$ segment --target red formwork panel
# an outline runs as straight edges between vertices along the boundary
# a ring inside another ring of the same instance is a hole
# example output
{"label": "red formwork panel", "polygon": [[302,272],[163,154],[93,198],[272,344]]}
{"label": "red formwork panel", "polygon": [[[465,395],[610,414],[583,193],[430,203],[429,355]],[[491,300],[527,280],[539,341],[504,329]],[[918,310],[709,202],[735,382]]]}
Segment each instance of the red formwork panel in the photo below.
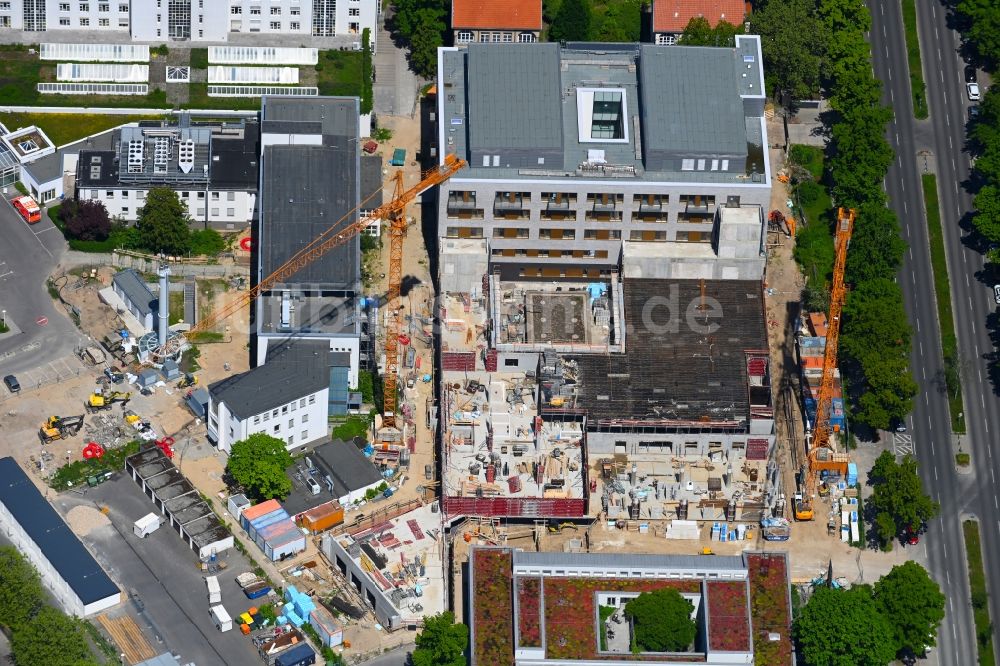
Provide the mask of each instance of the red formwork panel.
{"label": "red formwork panel", "polygon": [[476,357],[475,352],[443,352],[441,362],[443,371],[470,372],[476,371]]}
{"label": "red formwork panel", "polygon": [[583,517],[586,512],[585,499],[526,498],[482,498],[446,496],[443,500],[443,512],[449,516],[465,515],[470,516],[497,517],[507,516],[514,517]]}
{"label": "red formwork panel", "polygon": [[498,365],[498,354],[495,349],[491,349],[487,351],[485,359],[485,368],[487,372],[496,372]]}

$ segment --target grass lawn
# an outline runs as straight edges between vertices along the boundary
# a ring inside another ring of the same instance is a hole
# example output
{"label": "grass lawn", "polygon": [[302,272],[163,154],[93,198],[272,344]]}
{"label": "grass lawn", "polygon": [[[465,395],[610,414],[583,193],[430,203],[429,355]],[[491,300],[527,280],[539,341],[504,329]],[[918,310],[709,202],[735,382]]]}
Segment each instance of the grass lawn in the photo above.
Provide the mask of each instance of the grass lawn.
{"label": "grass lawn", "polygon": [[348,417],[339,425],[333,428],[332,433],[333,437],[346,441],[350,441],[356,437],[365,437],[370,428],[370,420],[366,417],[352,415]]}
{"label": "grass lawn", "polygon": [[208,83],[189,83],[189,103],[185,105],[186,108],[197,109],[247,110],[260,110],[261,97],[208,97]]}
{"label": "grass lawn", "polygon": [[928,227],[930,250],[940,331],[952,429],[956,433],[965,433],[964,413],[960,375],[960,362],[953,316],[948,271],[944,245],[935,174],[923,174],[922,181]]}
{"label": "grass lawn", "polygon": [[978,523],[972,520],[966,520],[963,524],[969,574],[970,586],[976,632],[979,661],[980,666],[993,666],[995,662],[991,620],[989,612],[988,597]]}
{"label": "grass lawn", "polygon": [[184,311],[184,291],[171,291],[169,294],[169,316],[168,325],[173,325],[179,322],[183,319]]}
{"label": "grass lawn", "polygon": [[0,122],[12,130],[33,125],[39,127],[58,147],[129,122],[162,118],[161,116],[131,115],[74,114],[22,113],[0,113]]}
{"label": "grass lawn", "polygon": [[189,63],[192,68],[201,69],[207,69],[208,65],[208,48],[192,48],[190,51],[190,58]]}
{"label": "grass lawn", "polygon": [[359,51],[349,51],[328,50],[320,52],[319,62],[316,66],[317,76],[317,84],[320,95],[351,96],[361,96],[362,88],[363,54]]}
{"label": "grass lawn", "polygon": [[902,0],[902,16],[903,20],[906,46],[914,115],[918,119],[926,119],[928,115],[928,109],[925,84],[923,79],[919,39],[918,40],[915,0]]}

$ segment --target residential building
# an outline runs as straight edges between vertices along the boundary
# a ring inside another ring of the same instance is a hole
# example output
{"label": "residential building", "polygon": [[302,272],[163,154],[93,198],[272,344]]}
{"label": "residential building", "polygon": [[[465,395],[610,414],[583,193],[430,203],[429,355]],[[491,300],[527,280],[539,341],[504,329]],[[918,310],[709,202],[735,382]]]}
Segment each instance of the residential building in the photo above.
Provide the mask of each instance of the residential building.
{"label": "residential building", "polygon": [[64,612],[81,618],[91,616],[118,605],[122,600],[121,591],[61,517],[53,508],[12,457],[0,458],[0,525],[6,543],[14,546],[38,572],[42,583],[53,599]]}
{"label": "residential building", "polygon": [[[302,98],[264,97],[262,102],[259,218],[257,240],[259,251],[252,279],[255,284],[274,272],[332,228],[351,224],[360,213],[360,191],[359,100],[355,98],[322,97]],[[367,332],[363,332],[360,299],[360,241],[356,235],[271,286],[256,298],[251,328],[251,365],[267,363],[270,347],[292,337],[327,341],[332,351],[350,354],[349,387],[357,387],[359,369],[369,364]]]}
{"label": "residential building", "polygon": [[[702,555],[665,555],[565,552],[531,552],[519,549],[472,546],[464,584],[470,622],[470,665],[485,666],[507,660],[518,666],[590,664],[630,664],[638,659],[664,663],[698,663],[711,666],[754,663],[755,653],[768,641],[768,666],[791,666],[794,662],[791,635],[791,605],[788,558],[784,552],[745,552],[738,556]],[[691,603],[696,632],[693,644],[681,651],[648,653],[636,642],[623,611],[627,603],[643,593],[672,588]]]}
{"label": "residential building", "polygon": [[124,37],[137,42],[157,42],[223,43],[240,34],[333,38],[333,45],[340,48],[360,48],[362,31],[368,27],[374,48],[378,17],[381,12],[381,0],[270,0],[262,5],[260,0],[6,0],[0,3],[0,28],[26,32],[93,31],[110,35],[109,39]]}
{"label": "residential building", "polygon": [[194,225],[226,230],[240,229],[251,223],[256,211],[259,140],[259,124],[252,120],[216,125],[193,124],[183,115],[180,123],[175,125],[154,121],[113,129],[112,150],[80,150],[76,166],[75,194],[78,199],[102,201],[110,216],[129,222],[136,221],[150,189],[163,186],[174,190],[186,206]]}
{"label": "residential building", "polygon": [[539,40],[543,25],[541,0],[452,0],[452,27],[454,44],[461,46],[475,42],[506,43],[533,43]]}
{"label": "residential building", "polygon": [[620,269],[623,277],[670,279],[758,279],[763,269],[765,214],[770,202],[771,176],[766,153],[764,77],[758,36],[737,36],[735,48],[690,47],[666,50],[652,45],[552,44],[470,44],[466,49],[444,48],[439,51],[438,138],[440,160],[450,153],[468,161],[468,166],[440,187],[438,233],[441,250],[440,277],[443,290],[462,292],[496,271],[502,279],[605,279]]}
{"label": "residential building", "polygon": [[264,433],[285,441],[288,449],[298,448],[328,437],[329,415],[346,413],[348,353],[330,352],[327,341],[303,339],[276,344],[269,355],[266,363],[210,385],[207,427],[209,440],[228,454],[233,443],[256,433]]}
{"label": "residential building", "polygon": [[750,12],[750,3],[745,0],[653,0],[652,9],[652,24],[653,42],[657,45],[675,45],[692,19],[702,17],[706,19],[713,28],[723,21],[735,26],[741,26]]}

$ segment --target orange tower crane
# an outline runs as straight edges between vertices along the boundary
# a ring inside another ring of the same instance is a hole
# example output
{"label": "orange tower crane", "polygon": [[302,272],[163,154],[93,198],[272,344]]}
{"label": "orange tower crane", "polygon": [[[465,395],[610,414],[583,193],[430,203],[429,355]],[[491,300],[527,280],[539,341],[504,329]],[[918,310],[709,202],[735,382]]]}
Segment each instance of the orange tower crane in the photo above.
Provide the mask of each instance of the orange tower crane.
{"label": "orange tower crane", "polygon": [[397,171],[393,178],[395,186],[394,195],[390,201],[373,210],[368,217],[351,220],[361,207],[354,208],[274,271],[227,305],[217,309],[190,329],[188,335],[208,331],[218,323],[246,307],[259,295],[270,290],[334,248],[357,236],[375,219],[384,219],[388,222],[390,238],[390,251],[388,297],[388,323],[385,340],[386,363],[383,380],[384,426],[395,427],[398,355],[399,321],[395,314],[395,308],[400,292],[402,269],[403,240],[407,230],[405,207],[424,191],[447,180],[466,165],[465,161],[448,154],[443,164],[432,168],[423,173],[420,182],[405,190],[402,170]]}
{"label": "orange tower crane", "polygon": [[807,456],[807,472],[805,482],[796,497],[795,516],[797,520],[813,520],[813,511],[810,495],[815,490],[817,475],[820,470],[833,470],[846,474],[846,457],[835,453],[830,445],[830,417],[835,381],[834,373],[837,366],[839,335],[842,310],[846,297],[846,286],[844,281],[847,253],[855,219],[855,211],[839,208],[835,242],[836,250],[828,318],[828,327],[825,345],[822,374],[812,438]]}

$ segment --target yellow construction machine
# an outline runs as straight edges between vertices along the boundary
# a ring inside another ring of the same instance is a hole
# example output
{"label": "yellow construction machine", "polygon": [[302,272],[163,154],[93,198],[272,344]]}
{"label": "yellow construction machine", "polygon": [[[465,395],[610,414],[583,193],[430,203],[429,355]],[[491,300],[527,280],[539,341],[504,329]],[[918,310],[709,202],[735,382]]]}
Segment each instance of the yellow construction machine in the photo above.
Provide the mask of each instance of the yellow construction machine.
{"label": "yellow construction machine", "polygon": [[39,432],[39,436],[43,443],[48,443],[58,440],[67,438],[78,433],[82,427],[84,422],[84,415],[68,417],[50,416],[48,420],[41,425]]}
{"label": "yellow construction machine", "polygon": [[117,402],[127,403],[131,398],[131,392],[106,391],[102,393],[95,393],[91,394],[85,406],[89,412],[103,411],[109,409]]}
{"label": "yellow construction machine", "polygon": [[180,389],[188,388],[196,386],[198,383],[198,377],[190,373],[186,373],[182,379],[178,383],[176,387]]}

